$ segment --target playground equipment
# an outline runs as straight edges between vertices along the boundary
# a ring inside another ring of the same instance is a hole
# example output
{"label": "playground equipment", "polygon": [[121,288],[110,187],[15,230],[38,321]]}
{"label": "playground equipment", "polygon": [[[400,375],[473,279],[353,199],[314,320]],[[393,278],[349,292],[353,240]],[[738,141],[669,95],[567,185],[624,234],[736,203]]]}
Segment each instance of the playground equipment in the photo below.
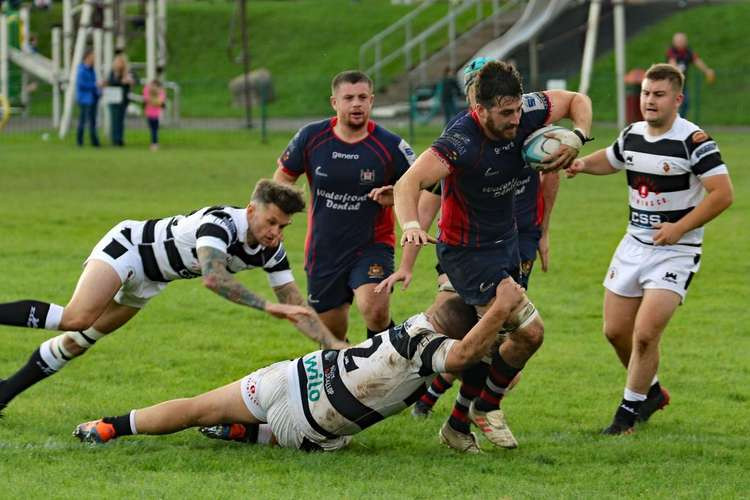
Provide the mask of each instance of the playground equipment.
{"label": "playground equipment", "polygon": [[[30,75],[52,86],[52,123],[62,139],[69,130],[75,101],[77,67],[81,63],[86,46],[92,42],[95,55],[97,77],[102,80],[110,71],[115,49],[126,50],[126,7],[130,0],[62,0],[63,13],[62,28],[52,28],[52,57],[46,57],[35,52],[28,42],[30,38],[29,22],[31,11],[27,5],[19,6],[17,1],[4,2],[0,17],[0,93],[9,103],[11,112],[19,112],[27,108],[29,101],[26,82]],[[157,69],[164,69],[167,64],[166,32],[167,28],[167,0],[145,0],[145,18],[146,62],[133,62],[134,67],[145,67],[145,82],[157,77]],[[165,82],[165,88],[172,91],[176,98],[179,94],[179,86],[173,82]],[[139,100],[139,96],[134,96],[134,100]]]}

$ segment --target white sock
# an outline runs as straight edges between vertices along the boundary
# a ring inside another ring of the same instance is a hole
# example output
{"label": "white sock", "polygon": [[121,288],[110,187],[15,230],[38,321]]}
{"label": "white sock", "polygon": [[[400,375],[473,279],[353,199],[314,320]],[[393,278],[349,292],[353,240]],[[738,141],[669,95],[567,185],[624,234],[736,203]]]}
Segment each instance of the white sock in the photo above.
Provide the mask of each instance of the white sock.
{"label": "white sock", "polygon": [[60,322],[61,321],[64,308],[61,306],[50,302],[50,306],[46,317],[45,322],[44,328],[48,330],[58,330]]}
{"label": "white sock", "polygon": [[136,409],[132,410],[131,411],[129,415],[131,432],[134,436],[138,433],[136,427],[136,423],[135,419]]}
{"label": "white sock", "polygon": [[[56,372],[58,371],[67,364],[68,360],[74,357],[62,346],[62,339],[65,335],[60,335],[60,336],[49,339],[41,344],[39,348],[41,358],[47,365],[51,369]],[[66,356],[69,359],[65,359]]]}
{"label": "white sock", "polygon": [[258,444],[269,444],[273,436],[270,424],[259,424],[258,434],[257,441]]}
{"label": "white sock", "polygon": [[638,393],[635,392],[626,387],[624,391],[624,399],[627,401],[644,401],[647,399],[647,395]]}

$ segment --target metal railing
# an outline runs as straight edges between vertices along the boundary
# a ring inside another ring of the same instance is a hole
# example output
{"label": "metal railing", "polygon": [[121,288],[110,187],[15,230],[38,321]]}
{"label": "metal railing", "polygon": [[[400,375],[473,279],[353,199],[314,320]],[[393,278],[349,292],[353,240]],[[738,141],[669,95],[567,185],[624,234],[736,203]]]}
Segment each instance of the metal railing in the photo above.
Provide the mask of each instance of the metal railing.
{"label": "metal railing", "polygon": [[[436,2],[436,0],[424,0],[418,7],[394,23],[377,34],[360,46],[359,53],[359,63],[360,69],[364,70],[369,67],[366,62],[368,51],[373,51],[374,65],[367,71],[376,81],[381,81],[381,76],[380,71],[382,67],[379,63],[382,59],[383,43],[389,36],[403,29],[404,43],[408,43],[412,39],[413,25],[413,21]],[[405,61],[407,71],[411,65],[410,54],[408,54]],[[377,72],[375,73],[371,72],[374,68]]]}
{"label": "metal railing", "polygon": [[[476,12],[475,26],[484,19],[484,0],[464,0],[457,4],[451,2],[449,12],[444,16],[415,36],[413,34],[413,21],[429,7],[435,4],[434,0],[426,0],[417,8],[392,25],[376,35],[360,47],[359,56],[361,69],[373,77],[376,85],[382,82],[382,74],[383,68],[400,58],[404,60],[404,70],[408,72],[413,68],[422,65],[428,58],[427,42],[429,38],[444,29],[447,29],[447,45],[449,49],[449,62],[452,68],[457,66],[456,54],[457,24],[457,18],[473,8]],[[399,32],[403,27],[404,33],[404,43],[397,48],[384,55],[383,50],[384,41],[393,33]],[[497,25],[499,18],[498,14],[506,9],[509,4],[515,5],[519,1],[508,1],[501,4],[500,0],[492,0],[490,4],[492,10],[488,17],[494,19]],[[368,65],[368,51],[373,51],[373,64]],[[418,62],[414,65],[413,54],[414,50],[418,50]],[[496,26],[495,33],[500,30]]]}

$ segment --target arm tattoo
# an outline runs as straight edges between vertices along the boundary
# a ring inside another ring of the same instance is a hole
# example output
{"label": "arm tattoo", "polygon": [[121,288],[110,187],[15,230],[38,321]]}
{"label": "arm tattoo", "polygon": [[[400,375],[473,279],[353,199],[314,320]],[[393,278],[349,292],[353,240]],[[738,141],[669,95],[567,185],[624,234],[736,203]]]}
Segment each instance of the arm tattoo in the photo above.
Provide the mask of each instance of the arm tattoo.
{"label": "arm tattoo", "polygon": [[265,310],[266,300],[248,290],[229,273],[226,267],[226,262],[227,254],[211,247],[202,247],[197,250],[198,257],[204,281],[211,290],[230,301],[260,310]]}
{"label": "arm tattoo", "polygon": [[273,290],[279,302],[285,304],[305,306],[305,304],[302,296],[296,283],[292,281],[278,287],[274,287]]}

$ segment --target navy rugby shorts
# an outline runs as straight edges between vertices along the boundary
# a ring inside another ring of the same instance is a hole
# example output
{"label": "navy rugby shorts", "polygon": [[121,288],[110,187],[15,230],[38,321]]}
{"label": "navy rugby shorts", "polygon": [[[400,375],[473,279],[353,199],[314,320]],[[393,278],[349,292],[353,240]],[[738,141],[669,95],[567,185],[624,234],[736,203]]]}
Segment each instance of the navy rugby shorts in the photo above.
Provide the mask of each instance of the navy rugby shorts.
{"label": "navy rugby shorts", "polygon": [[520,274],[519,278],[519,282],[524,288],[528,290],[530,276],[536,256],[539,245],[539,241],[541,236],[541,229],[535,229],[528,232],[523,232],[519,233]]}
{"label": "navy rugby shorts", "polygon": [[316,312],[321,313],[340,306],[346,303],[352,303],[355,289],[366,284],[377,284],[394,272],[394,248],[384,243],[377,243],[364,249],[349,266],[344,266],[335,273],[323,276],[307,273],[308,303]]}
{"label": "navy rugby shorts", "polygon": [[506,238],[502,244],[478,248],[454,246],[438,243],[437,248],[438,257],[441,268],[446,272],[453,286],[466,303],[470,305],[486,305],[495,297],[497,285],[509,275],[519,283],[519,267],[520,261],[518,247],[518,235],[514,233]]}

